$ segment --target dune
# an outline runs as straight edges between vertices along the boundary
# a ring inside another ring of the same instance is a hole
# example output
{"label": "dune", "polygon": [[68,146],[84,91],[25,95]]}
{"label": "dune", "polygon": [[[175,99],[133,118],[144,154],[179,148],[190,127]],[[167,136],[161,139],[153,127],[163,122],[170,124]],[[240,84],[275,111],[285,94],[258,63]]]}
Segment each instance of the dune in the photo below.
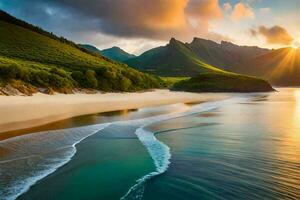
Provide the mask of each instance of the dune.
{"label": "dune", "polygon": [[203,101],[209,101],[224,98],[224,95],[218,94],[200,94],[184,92],[174,92],[167,90],[155,90],[153,91],[138,93],[116,93],[78,94],[62,94],[48,95],[39,93],[32,96],[0,96],[0,108],[1,112],[0,121],[0,134],[5,132],[12,131],[44,125],[53,122],[83,115],[128,109],[135,109],[145,107],[163,105],[177,103],[191,103]]}

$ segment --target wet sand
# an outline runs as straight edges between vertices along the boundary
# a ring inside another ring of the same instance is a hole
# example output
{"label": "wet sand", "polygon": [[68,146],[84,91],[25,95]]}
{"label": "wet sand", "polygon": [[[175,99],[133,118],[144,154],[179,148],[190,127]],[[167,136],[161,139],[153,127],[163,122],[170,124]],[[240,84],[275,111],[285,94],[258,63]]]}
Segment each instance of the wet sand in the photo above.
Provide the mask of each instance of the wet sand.
{"label": "wet sand", "polygon": [[17,131],[26,129],[33,132],[32,128],[42,126],[49,127],[52,123],[67,119],[84,115],[122,110],[135,109],[152,106],[156,106],[177,103],[191,103],[216,100],[224,98],[224,94],[201,94],[181,92],[172,92],[168,90],[157,90],[153,91],[140,93],[121,93],[89,94],[73,94],[69,95],[61,94],[51,95],[37,94],[31,97],[17,96],[0,96],[0,140],[19,135],[24,133]]}

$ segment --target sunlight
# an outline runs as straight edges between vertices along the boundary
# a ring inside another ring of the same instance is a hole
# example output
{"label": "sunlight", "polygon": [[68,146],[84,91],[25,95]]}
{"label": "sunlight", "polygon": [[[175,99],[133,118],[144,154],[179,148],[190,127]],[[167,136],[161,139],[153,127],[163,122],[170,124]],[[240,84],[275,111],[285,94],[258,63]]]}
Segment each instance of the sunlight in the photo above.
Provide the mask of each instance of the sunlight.
{"label": "sunlight", "polygon": [[[296,61],[297,57],[296,52],[297,54],[297,50],[293,48],[289,48],[282,52],[284,55],[284,57],[279,63],[273,70],[271,73],[271,77],[279,77],[286,72],[292,73],[291,72],[293,71],[293,67]],[[279,58],[282,56],[278,55],[278,59]]]}
{"label": "sunlight", "polygon": [[300,46],[300,38],[296,38],[298,39],[295,39],[291,45],[292,48],[294,49],[298,49]]}
{"label": "sunlight", "polygon": [[[294,119],[295,127],[296,125],[299,129],[300,127],[300,90],[296,90],[294,94],[295,96],[296,105],[294,118],[295,120]],[[299,136],[300,138],[300,135]]]}

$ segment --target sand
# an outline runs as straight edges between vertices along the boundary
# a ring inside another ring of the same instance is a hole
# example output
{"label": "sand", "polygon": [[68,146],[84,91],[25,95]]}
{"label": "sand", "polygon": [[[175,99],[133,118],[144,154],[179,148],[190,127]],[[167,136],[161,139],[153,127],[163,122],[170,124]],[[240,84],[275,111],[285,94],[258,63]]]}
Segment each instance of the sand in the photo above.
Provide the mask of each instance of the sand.
{"label": "sand", "polygon": [[156,90],[142,93],[127,93],[85,94],[72,94],[68,95],[62,94],[48,95],[39,93],[32,96],[0,96],[0,133],[44,125],[53,122],[78,116],[97,113],[121,110],[126,109],[135,109],[145,107],[163,105],[177,103],[191,103],[195,102],[216,100],[224,97],[224,95],[216,94],[201,94],[181,92],[172,92],[168,90]]}

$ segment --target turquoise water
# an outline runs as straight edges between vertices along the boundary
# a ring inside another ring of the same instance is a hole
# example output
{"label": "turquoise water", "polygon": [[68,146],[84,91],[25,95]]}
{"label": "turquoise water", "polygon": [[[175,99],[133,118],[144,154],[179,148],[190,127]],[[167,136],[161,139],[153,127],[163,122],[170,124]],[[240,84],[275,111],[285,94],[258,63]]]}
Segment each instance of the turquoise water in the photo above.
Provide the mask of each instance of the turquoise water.
{"label": "turquoise water", "polygon": [[[114,122],[106,121],[107,124],[80,127],[69,130],[55,132],[56,136],[43,133],[35,136],[29,135],[27,141],[35,138],[37,143],[51,137],[46,147],[51,146],[53,150],[40,153],[40,157],[30,160],[27,156],[43,148],[34,146],[26,152],[21,153],[17,151],[2,159],[0,175],[1,179],[0,191],[9,199],[17,189],[1,189],[9,185],[23,187],[14,179],[9,177],[7,172],[26,177],[30,174],[34,176],[44,168],[48,170],[52,163],[60,163],[60,167],[56,171],[41,179],[18,197],[18,199],[53,199],[57,200],[68,199],[190,199],[300,199],[300,89],[279,89],[280,92],[267,94],[234,94],[231,98],[217,102],[211,102],[190,106],[182,104],[136,111],[134,117],[130,116],[120,122]],[[24,137],[4,143],[0,143],[0,147],[4,148],[13,145],[18,148],[29,143],[24,141]],[[22,155],[26,161],[15,161],[23,167],[12,169],[15,164],[7,164],[8,158],[14,161],[16,155]],[[71,149],[72,144],[79,139],[83,140]],[[49,157],[53,158],[52,162],[44,163]],[[68,160],[63,163],[59,158]]]}

